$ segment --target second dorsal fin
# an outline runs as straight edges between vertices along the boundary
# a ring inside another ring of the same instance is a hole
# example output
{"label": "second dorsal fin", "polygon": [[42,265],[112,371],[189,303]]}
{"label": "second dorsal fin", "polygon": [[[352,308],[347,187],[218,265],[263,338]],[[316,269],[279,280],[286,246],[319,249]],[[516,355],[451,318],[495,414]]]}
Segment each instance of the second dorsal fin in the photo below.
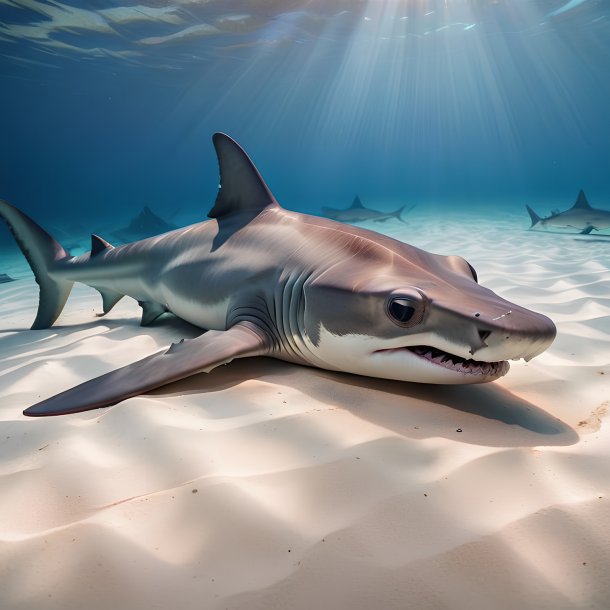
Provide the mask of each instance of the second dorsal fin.
{"label": "second dorsal fin", "polygon": [[220,218],[234,213],[245,212],[257,213],[270,206],[279,206],[254,164],[242,148],[232,138],[222,133],[216,133],[213,137],[213,142],[217,153],[220,171],[220,188],[214,206],[207,215],[211,218]]}
{"label": "second dorsal fin", "polygon": [[96,256],[102,252],[109,251],[115,248],[108,242],[102,238],[92,233],[91,238],[91,257]]}

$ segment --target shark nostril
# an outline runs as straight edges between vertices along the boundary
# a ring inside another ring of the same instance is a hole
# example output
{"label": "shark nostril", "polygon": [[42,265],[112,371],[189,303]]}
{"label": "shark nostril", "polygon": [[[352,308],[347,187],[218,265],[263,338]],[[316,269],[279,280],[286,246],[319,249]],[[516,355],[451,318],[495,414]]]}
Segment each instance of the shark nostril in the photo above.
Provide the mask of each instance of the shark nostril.
{"label": "shark nostril", "polygon": [[479,330],[478,332],[480,339],[484,344],[486,340],[490,335],[491,333],[491,331],[485,330]]}

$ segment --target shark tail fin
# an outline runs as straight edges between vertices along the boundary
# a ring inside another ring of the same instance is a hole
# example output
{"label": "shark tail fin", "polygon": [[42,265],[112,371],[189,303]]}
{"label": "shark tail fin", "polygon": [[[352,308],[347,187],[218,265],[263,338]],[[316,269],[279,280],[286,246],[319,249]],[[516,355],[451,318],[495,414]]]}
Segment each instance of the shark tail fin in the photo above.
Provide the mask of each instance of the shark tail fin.
{"label": "shark tail fin", "polygon": [[531,224],[530,228],[534,227],[541,219],[541,217],[537,215],[537,213],[528,205],[526,205],[526,208],[530,216],[532,224]]}
{"label": "shark tail fin", "polygon": [[415,206],[415,204],[407,208],[407,205],[405,205],[400,208],[394,212],[393,211],[392,216],[396,218],[402,222],[406,223],[406,221],[402,218],[403,214],[405,214],[413,210]]}
{"label": "shark tail fin", "polygon": [[56,240],[24,213],[6,202],[0,200],[0,218],[4,218],[16,241],[31,267],[40,289],[39,305],[36,318],[31,329],[42,329],[50,327],[60,315],[71,290],[73,282],[52,276],[49,271],[56,262],[68,258],[69,254]]}

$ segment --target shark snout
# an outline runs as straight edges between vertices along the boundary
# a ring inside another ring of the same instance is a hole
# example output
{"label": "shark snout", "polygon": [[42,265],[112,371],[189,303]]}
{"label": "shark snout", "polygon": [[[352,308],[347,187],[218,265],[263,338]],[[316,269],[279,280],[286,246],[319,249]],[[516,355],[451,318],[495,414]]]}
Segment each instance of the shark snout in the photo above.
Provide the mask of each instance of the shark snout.
{"label": "shark snout", "polygon": [[[436,327],[441,343],[439,349],[478,361],[493,362],[522,359],[529,360],[544,352],[552,343],[556,335],[556,327],[552,320],[546,316],[505,300],[494,292],[481,286],[476,285],[468,291],[453,295],[451,300],[447,297],[434,300],[430,313],[429,323]],[[448,344],[444,340],[454,344],[453,348]]]}
{"label": "shark snout", "polygon": [[551,319],[544,315],[518,306],[507,303],[506,311],[493,316],[475,315],[474,324],[476,329],[477,339],[471,342],[471,353],[474,358],[487,361],[518,359],[522,358],[528,361],[544,352],[552,343],[556,335],[556,328]]}

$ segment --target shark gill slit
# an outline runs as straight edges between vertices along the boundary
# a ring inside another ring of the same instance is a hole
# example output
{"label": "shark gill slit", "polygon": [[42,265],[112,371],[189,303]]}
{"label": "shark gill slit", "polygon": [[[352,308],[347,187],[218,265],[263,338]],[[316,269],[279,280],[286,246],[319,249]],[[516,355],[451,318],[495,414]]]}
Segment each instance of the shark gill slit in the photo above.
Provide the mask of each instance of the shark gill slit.
{"label": "shark gill slit", "polygon": [[258,297],[247,305],[235,307],[231,308],[227,314],[226,327],[230,328],[241,322],[249,322],[259,327],[269,341],[271,346],[271,353],[279,351],[280,344],[281,339],[274,327],[268,306],[263,297]]}
{"label": "shark gill slit", "polygon": [[274,296],[274,314],[276,326],[281,338],[284,348],[290,351],[293,359],[301,362],[307,359],[305,355],[309,353],[304,342],[300,339],[300,330],[304,327],[303,286],[310,275],[306,272],[301,272],[297,274],[292,274],[278,283]]}

